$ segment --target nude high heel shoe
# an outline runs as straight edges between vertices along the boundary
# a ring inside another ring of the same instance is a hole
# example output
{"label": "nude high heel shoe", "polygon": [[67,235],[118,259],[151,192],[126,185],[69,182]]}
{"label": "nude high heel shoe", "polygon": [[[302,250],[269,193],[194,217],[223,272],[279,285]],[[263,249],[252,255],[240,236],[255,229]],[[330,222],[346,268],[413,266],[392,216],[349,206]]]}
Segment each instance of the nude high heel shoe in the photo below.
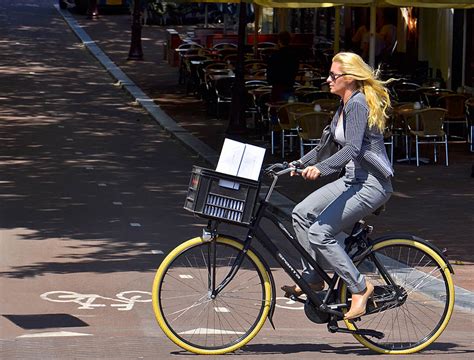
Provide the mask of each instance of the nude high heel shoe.
{"label": "nude high heel shoe", "polygon": [[374,292],[374,286],[370,282],[366,281],[366,289],[361,292],[352,294],[352,298],[350,310],[344,315],[344,320],[349,320],[357,318],[365,314],[366,312],[366,308],[368,300],[373,296]]}

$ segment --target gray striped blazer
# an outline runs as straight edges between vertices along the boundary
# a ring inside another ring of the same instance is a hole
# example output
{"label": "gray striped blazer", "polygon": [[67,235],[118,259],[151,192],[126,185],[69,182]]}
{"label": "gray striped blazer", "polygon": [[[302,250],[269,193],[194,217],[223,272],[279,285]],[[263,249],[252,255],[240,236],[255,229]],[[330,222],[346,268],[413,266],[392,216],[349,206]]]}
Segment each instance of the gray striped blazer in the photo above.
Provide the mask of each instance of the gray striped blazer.
{"label": "gray striped blazer", "polygon": [[387,155],[384,143],[383,135],[377,128],[368,128],[368,114],[369,110],[366,102],[365,95],[359,91],[355,91],[344,107],[342,102],[332,120],[331,125],[331,131],[334,137],[337,122],[342,110],[343,112],[343,125],[346,142],[344,146],[332,156],[317,164],[315,164],[316,149],[312,149],[299,160],[305,166],[316,165],[322,176],[325,176],[340,172],[349,161],[353,160],[359,164],[370,173],[377,177],[382,177],[386,178],[393,175],[393,169]]}

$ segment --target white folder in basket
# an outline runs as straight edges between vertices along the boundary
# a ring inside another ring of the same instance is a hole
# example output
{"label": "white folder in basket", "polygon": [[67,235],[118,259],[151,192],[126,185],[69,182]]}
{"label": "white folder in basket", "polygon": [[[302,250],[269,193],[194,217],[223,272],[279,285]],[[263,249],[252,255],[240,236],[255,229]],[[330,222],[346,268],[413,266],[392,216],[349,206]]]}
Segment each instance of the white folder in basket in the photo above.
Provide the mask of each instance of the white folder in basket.
{"label": "white folder in basket", "polygon": [[[259,177],[265,154],[265,148],[243,143],[226,138],[223,145],[217,166],[216,171],[227,174],[257,181]],[[240,184],[230,181],[224,180],[220,180],[219,185],[225,187],[234,189],[238,189]]]}

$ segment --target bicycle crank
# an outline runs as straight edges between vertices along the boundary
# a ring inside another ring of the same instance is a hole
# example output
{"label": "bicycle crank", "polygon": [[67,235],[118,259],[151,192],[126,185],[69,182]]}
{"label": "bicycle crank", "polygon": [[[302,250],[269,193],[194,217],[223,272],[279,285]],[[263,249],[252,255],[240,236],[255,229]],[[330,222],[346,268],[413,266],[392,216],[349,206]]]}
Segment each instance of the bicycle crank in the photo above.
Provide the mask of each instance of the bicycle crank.
{"label": "bicycle crank", "polygon": [[354,334],[358,335],[376,337],[374,338],[381,339],[385,337],[384,333],[375,330],[367,329],[363,329],[351,330],[343,328],[340,328],[335,320],[330,320],[327,326],[329,332],[334,333],[338,332],[341,333],[345,333]]}

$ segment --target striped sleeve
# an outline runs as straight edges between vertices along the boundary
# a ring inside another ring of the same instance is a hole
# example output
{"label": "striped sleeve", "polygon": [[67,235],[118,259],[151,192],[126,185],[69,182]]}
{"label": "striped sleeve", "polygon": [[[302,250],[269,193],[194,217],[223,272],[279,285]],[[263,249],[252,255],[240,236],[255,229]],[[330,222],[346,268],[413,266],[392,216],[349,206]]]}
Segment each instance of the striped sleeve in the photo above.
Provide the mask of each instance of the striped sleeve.
{"label": "striped sleeve", "polygon": [[367,127],[368,109],[365,105],[357,101],[349,101],[343,111],[345,130],[345,137],[346,143],[339,151],[327,159],[321,162],[316,165],[322,176],[325,176],[340,172],[342,169],[348,162],[357,158],[361,150],[365,132]]}

